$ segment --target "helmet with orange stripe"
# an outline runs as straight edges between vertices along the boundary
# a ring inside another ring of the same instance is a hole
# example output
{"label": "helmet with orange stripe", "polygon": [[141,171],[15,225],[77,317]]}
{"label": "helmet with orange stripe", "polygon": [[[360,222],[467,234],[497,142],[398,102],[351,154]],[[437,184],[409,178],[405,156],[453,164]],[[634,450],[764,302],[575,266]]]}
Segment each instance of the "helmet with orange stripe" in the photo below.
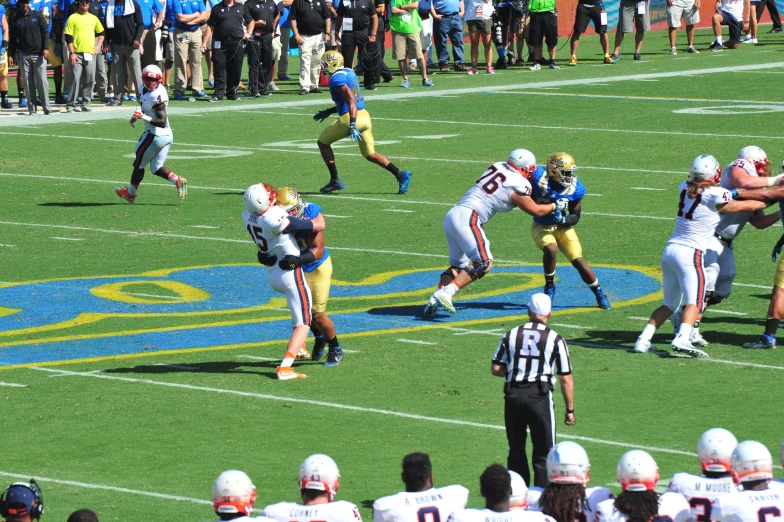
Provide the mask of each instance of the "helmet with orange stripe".
{"label": "helmet with orange stripe", "polygon": [[237,470],[228,470],[220,474],[215,481],[212,488],[212,496],[215,513],[219,515],[226,514],[242,514],[246,516],[250,515],[253,509],[257,494],[256,488],[248,475],[241,471]]}
{"label": "helmet with orange stripe", "polygon": [[248,187],[244,194],[244,201],[246,209],[252,214],[257,215],[263,214],[267,209],[275,204],[277,196],[277,192],[273,186],[268,184],[260,183]]}
{"label": "helmet with orange stripe", "polygon": [[770,481],[773,477],[773,466],[771,453],[764,445],[757,441],[747,440],[738,444],[732,453],[730,465],[732,477],[737,484],[747,482],[765,480]]}
{"label": "helmet with orange stripe", "polygon": [[326,455],[322,454],[314,454],[305,459],[300,467],[299,476],[300,490],[312,490],[326,492],[331,503],[334,499],[335,495],[340,485],[340,474],[337,466],[333,459]]}

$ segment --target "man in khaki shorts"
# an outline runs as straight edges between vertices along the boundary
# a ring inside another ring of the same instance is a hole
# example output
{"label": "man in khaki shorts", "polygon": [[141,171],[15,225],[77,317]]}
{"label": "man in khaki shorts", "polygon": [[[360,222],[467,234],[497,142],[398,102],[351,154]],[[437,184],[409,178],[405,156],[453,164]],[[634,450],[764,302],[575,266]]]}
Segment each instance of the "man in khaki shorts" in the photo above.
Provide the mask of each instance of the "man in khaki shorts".
{"label": "man in khaki shorts", "polygon": [[418,11],[419,2],[415,0],[390,0],[391,16],[389,22],[393,37],[393,51],[394,59],[398,61],[403,81],[400,87],[407,88],[411,86],[408,77],[408,58],[416,58],[422,78],[422,85],[426,87],[432,87],[433,83],[427,78],[427,67],[423,56],[421,43],[419,35],[421,31],[421,21]]}
{"label": "man in khaki shorts", "polygon": [[621,0],[620,5],[619,22],[616,30],[615,39],[615,47],[614,52],[611,58],[614,62],[620,60],[619,54],[621,45],[625,34],[635,31],[635,45],[634,60],[641,60],[641,49],[645,31],[651,31],[649,10],[650,6],[650,0]]}
{"label": "man in khaki shorts", "polygon": [[670,55],[677,55],[676,42],[676,32],[680,25],[682,17],[685,21],[688,48],[687,46],[687,53],[699,53],[693,46],[694,38],[694,26],[700,22],[700,18],[699,13],[701,5],[700,0],[667,0],[667,5],[666,10],[667,14],[669,37],[671,48]]}

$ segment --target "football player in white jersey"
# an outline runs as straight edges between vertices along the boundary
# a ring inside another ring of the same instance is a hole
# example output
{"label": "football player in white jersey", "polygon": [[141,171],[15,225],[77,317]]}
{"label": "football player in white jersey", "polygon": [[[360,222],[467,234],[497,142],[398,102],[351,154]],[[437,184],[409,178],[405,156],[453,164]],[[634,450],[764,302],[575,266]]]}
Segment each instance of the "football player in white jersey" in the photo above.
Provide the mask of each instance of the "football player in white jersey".
{"label": "football player in white jersey", "polygon": [[443,222],[443,230],[447,240],[450,262],[450,267],[442,273],[436,292],[430,298],[424,310],[425,317],[434,318],[440,303],[451,313],[457,312],[451,299],[459,289],[481,278],[492,269],[493,259],[483,225],[498,212],[509,212],[516,207],[533,216],[542,216],[559,211],[556,203],[539,205],[531,198],[532,188],[529,180],[532,172],[537,168],[534,155],[526,149],[515,149],[509,156],[506,162],[498,162],[490,166],[460,200],[446,215]]}
{"label": "football player in white jersey", "polygon": [[736,494],[738,490],[731,476],[730,469],[730,462],[732,453],[737,445],[737,440],[731,432],[721,428],[712,428],[703,433],[697,444],[697,453],[702,467],[703,475],[696,475],[685,473],[676,473],[671,479],[667,491],[681,494],[689,503],[691,517],[698,522],[711,522],[711,503],[720,496]]}
{"label": "football player in white jersey", "polygon": [[682,320],[677,333],[671,344],[673,350],[695,357],[707,357],[707,353],[692,345],[690,338],[697,317],[704,309],[706,279],[704,267],[704,254],[719,222],[720,214],[758,211],[765,208],[767,203],[759,201],[735,201],[732,196],[737,194],[719,186],[722,167],[712,155],[700,155],[692,163],[689,170],[689,178],[679,186],[679,202],[675,229],[664,249],[661,260],[664,298],[661,306],[655,310],[635,344],[634,351],[642,353],[657,349],[650,342],[654,333],[684,301]]}
{"label": "football player in white jersey", "polygon": [[449,518],[447,522],[555,522],[552,518],[539,512],[512,508],[510,500],[512,492],[511,476],[505,467],[499,464],[493,464],[486,468],[480,477],[480,491],[485,500],[485,507],[481,509],[463,509],[455,511]]}
{"label": "football player in white jersey", "polygon": [[117,195],[130,203],[134,203],[137,196],[138,188],[144,176],[144,170],[148,163],[153,174],[169,181],[177,187],[179,199],[184,200],[187,195],[187,180],[183,177],[176,174],[164,165],[170,147],[173,142],[173,136],[167,115],[168,93],[162,85],[163,76],[160,68],[155,65],[148,65],[143,71],[142,76],[144,87],[144,93],[141,98],[141,110],[136,110],[130,120],[132,127],[138,119],[144,121],[145,130],[137,144],[130,184],[126,187],[117,187],[115,191]]}
{"label": "football player in white jersey", "polygon": [[212,487],[212,497],[214,509],[220,521],[249,522],[272,522],[269,518],[262,517],[250,518],[257,495],[256,487],[246,473],[238,470],[229,470],[219,474]]}
{"label": "football player in white jersey", "polygon": [[373,522],[416,522],[420,521],[437,522],[446,521],[453,511],[464,508],[468,500],[469,490],[461,485],[453,485],[435,488],[432,470],[432,465],[428,454],[417,452],[404,456],[402,463],[402,480],[405,485],[405,491],[393,495],[380,498],[373,503]]}
{"label": "football player in white jersey", "polygon": [[357,506],[344,500],[334,501],[340,482],[340,473],[334,461],[328,455],[316,454],[307,458],[300,467],[299,474],[299,481],[302,503],[284,502],[270,505],[264,508],[261,515],[279,522],[362,522]]}
{"label": "football player in white jersey", "polygon": [[509,501],[510,508],[511,510],[520,509],[527,509],[529,504],[528,493],[528,488],[524,480],[516,471],[508,470],[511,482],[511,493]]}
{"label": "football player in white jersey", "polygon": [[550,516],[558,522],[593,522],[596,508],[601,501],[614,498],[609,488],[599,487],[586,488],[590,478],[590,462],[584,449],[577,443],[570,441],[557,443],[550,451],[547,458],[547,469],[549,484],[545,487],[537,501],[529,505],[529,510],[536,510]]}
{"label": "football player in white jersey", "polygon": [[[292,365],[299,350],[305,341],[310,330],[311,314],[311,296],[299,258],[301,251],[293,234],[297,232],[317,232],[324,229],[324,223],[291,217],[276,202],[277,193],[271,185],[259,183],[251,186],[245,191],[244,200],[246,209],[243,213],[243,221],[246,229],[257,246],[259,261],[266,265],[268,282],[274,290],[285,295],[288,306],[292,315],[293,331],[283,361],[277,369],[278,380],[286,380],[307,377],[293,370]],[[268,258],[273,258],[279,262],[267,263]]]}
{"label": "football player in white jersey", "polygon": [[742,441],[734,450],[731,459],[731,471],[734,481],[744,489],[736,495],[723,496],[716,499],[713,504],[711,517],[714,522],[780,522],[784,513],[784,491],[780,488],[771,488],[770,484],[773,477],[773,469],[772,456],[766,447],[757,441]]}
{"label": "football player in white jersey", "polygon": [[[706,282],[705,307],[716,304],[729,297],[732,291],[732,283],[736,275],[733,242],[748,222],[757,229],[765,229],[780,220],[782,212],[778,211],[766,215],[761,211],[722,215],[713,235],[710,239],[704,258]],[[736,160],[722,171],[720,186],[728,190],[738,189],[745,190],[779,186],[784,175],[770,177],[770,162],[764,150],[755,146],[747,146],[740,150]],[[694,326],[690,339],[692,345],[700,347],[708,344],[698,331],[702,315],[700,314]],[[669,318],[677,332],[680,322],[680,309]]]}
{"label": "football player in white jersey", "polygon": [[649,454],[641,450],[632,450],[622,455],[617,467],[617,477],[623,492],[615,499],[605,500],[597,506],[595,522],[648,522],[652,521],[663,522],[686,522],[689,517],[689,506],[684,497],[676,493],[666,492],[660,496],[655,490],[659,477],[658,465]]}

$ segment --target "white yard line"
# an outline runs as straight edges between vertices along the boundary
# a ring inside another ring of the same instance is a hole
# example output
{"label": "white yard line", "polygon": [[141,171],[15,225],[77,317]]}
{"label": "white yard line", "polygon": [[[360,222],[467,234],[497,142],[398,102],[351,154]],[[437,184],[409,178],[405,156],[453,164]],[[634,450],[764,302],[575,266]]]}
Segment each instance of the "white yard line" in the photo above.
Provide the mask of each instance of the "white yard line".
{"label": "white yard line", "polygon": [[635,316],[629,316],[628,319],[635,320],[639,320],[646,321],[646,322],[650,319],[649,317]]}
{"label": "white yard line", "polygon": [[549,323],[553,326],[562,327],[560,328],[579,329],[590,329],[594,327],[583,326],[568,324],[558,323]]}
{"label": "white yard line", "polygon": [[218,229],[221,227],[216,226],[202,225],[191,225],[190,228],[209,229]]}
{"label": "white yard line", "polygon": [[[40,367],[31,367],[32,370],[109,380],[124,382],[166,387],[260,399],[265,400],[311,405],[323,408],[330,408],[402,418],[440,424],[456,425],[495,430],[506,430],[504,425],[489,424],[463,420],[434,417],[429,415],[421,415],[382,409],[372,408],[321,401],[234,390],[200,386],[195,385],[126,377],[104,374],[85,374],[52,368]],[[582,436],[572,436],[556,433],[557,437],[568,440],[576,440],[614,446],[641,449],[654,452],[674,454],[695,457],[695,453],[675,449],[641,445]]]}
{"label": "white yard line", "polygon": [[1,382],[0,383],[0,387],[28,387],[28,385],[15,383]]}
{"label": "white yard line", "polygon": [[235,356],[238,358],[249,359],[249,360],[270,361],[280,361],[283,359],[279,358],[265,357],[259,356],[255,356],[244,354],[243,354]]}
{"label": "white yard line", "polygon": [[664,191],[668,189],[659,188],[645,187],[630,187],[631,190],[651,191]]}
{"label": "white yard line", "polygon": [[382,211],[387,212],[407,213],[413,213],[416,212],[411,210],[397,209],[381,209]]}
{"label": "white yard line", "polygon": [[711,313],[715,313],[731,315],[742,316],[748,315],[748,313],[740,312],[725,310],[717,309],[712,307],[709,309]]}
{"label": "white yard line", "polygon": [[490,330],[482,330],[465,328],[455,327],[447,327],[443,329],[459,332],[453,335],[470,335],[472,334],[489,335],[497,337],[504,334],[505,330],[498,328]]}
{"label": "white yard line", "polygon": [[773,285],[767,285],[747,284],[737,283],[733,282],[733,286],[749,287],[762,289],[771,290],[772,286]]}
{"label": "white yard line", "polygon": [[437,343],[417,340],[407,339],[405,339],[401,338],[396,340],[399,342],[422,345],[437,345]]}
{"label": "white yard line", "polygon": [[323,213],[324,217],[338,219],[349,219],[353,217],[351,216],[344,216],[336,215],[324,214]]}
{"label": "white yard line", "polygon": [[71,238],[54,236],[50,239],[62,240],[67,241],[82,241],[85,239],[77,238]]}

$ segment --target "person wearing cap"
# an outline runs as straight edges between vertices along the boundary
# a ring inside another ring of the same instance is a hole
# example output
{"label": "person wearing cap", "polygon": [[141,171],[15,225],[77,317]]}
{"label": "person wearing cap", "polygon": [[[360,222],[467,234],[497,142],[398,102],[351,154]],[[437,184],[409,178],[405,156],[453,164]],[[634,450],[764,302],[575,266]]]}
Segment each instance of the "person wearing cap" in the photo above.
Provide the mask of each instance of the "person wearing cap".
{"label": "person wearing cap", "polygon": [[552,396],[555,378],[557,374],[566,409],[564,423],[569,426],[575,424],[573,380],[568,348],[564,339],[546,326],[551,314],[551,300],[545,293],[532,294],[528,304],[528,314],[530,321],[507,332],[498,344],[491,363],[491,375],[505,378],[505,423],[509,449],[507,463],[509,469],[520,474],[528,485],[532,485],[526,449],[527,429],[530,429],[533,447],[532,458],[534,473],[533,486],[544,487],[548,484],[547,465],[547,456],[555,441],[555,418]]}
{"label": "person wearing cap", "polygon": [[93,65],[94,55],[101,52],[104,36],[104,28],[99,19],[88,11],[89,7],[89,0],[78,0],[77,5],[77,12],[69,16],[64,32],[69,52],[69,61],[72,71],[66,112],[72,113],[78,102],[82,111],[87,112],[91,111],[89,106],[93,91],[95,67]]}
{"label": "person wearing cap", "polygon": [[[51,110],[48,97],[48,80],[46,74],[46,59],[48,59],[49,31],[48,25],[42,13],[30,8],[30,0],[19,0],[17,7],[17,14],[11,27],[11,35],[9,46],[11,56],[18,53],[19,71],[28,90],[28,96],[31,100],[28,104],[28,114],[33,115],[37,114],[36,107],[40,100],[45,115],[50,114]],[[36,87],[38,92],[38,97],[36,97]]]}
{"label": "person wearing cap", "polygon": [[7,522],[30,522],[40,520],[41,516],[44,512],[44,505],[41,491],[36,481],[32,479],[28,482],[16,482],[7,488],[0,498],[0,516]]}

